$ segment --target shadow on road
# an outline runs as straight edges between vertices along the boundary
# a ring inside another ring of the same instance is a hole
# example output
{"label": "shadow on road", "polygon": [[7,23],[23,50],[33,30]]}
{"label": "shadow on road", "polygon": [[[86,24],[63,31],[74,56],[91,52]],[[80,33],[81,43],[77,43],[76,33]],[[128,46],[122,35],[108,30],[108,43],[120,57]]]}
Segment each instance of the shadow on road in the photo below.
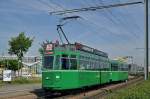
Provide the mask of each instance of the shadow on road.
{"label": "shadow on road", "polygon": [[37,99],[52,99],[60,97],[64,95],[65,94],[58,93],[54,92],[56,93],[52,92],[48,91],[50,92],[47,92],[43,91],[45,90],[39,89],[34,89],[36,90],[29,92],[36,95],[37,97]]}

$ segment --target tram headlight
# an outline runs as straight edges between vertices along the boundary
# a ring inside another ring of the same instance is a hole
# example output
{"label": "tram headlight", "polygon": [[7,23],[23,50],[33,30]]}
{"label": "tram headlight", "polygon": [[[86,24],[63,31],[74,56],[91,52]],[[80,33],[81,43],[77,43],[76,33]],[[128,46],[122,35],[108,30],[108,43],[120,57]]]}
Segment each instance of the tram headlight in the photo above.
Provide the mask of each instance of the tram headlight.
{"label": "tram headlight", "polygon": [[61,77],[57,75],[56,74],[56,79],[59,79]]}

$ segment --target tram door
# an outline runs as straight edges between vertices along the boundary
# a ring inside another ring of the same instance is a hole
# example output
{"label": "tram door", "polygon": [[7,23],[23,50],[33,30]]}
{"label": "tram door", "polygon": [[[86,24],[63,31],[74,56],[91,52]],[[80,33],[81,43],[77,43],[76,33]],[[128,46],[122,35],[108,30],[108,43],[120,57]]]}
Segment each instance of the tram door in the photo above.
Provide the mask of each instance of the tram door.
{"label": "tram door", "polygon": [[61,60],[62,69],[69,69],[69,60],[68,55],[63,54]]}

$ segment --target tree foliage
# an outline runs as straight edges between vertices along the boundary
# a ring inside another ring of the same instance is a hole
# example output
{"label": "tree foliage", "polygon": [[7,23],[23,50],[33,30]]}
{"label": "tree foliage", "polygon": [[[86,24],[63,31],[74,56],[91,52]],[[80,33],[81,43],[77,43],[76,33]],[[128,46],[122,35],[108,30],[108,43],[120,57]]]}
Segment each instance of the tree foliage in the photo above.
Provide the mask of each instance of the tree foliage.
{"label": "tree foliage", "polygon": [[13,59],[11,60],[2,60],[0,61],[0,65],[4,68],[6,68],[10,70],[16,71],[20,69],[21,67],[22,66],[18,65],[18,60]]}
{"label": "tree foliage", "polygon": [[[28,50],[31,46],[33,41],[33,39],[29,37],[26,37],[24,32],[22,32],[16,37],[12,37],[10,41],[9,40],[9,44],[10,48],[8,49],[8,53],[12,55],[16,55],[18,59],[19,63],[19,64],[16,69],[16,65],[15,67],[11,66],[10,67],[10,68],[15,70],[21,68],[21,76],[22,74],[22,59],[24,56],[24,55]],[[9,62],[12,64],[17,64],[15,63]],[[19,76],[19,72],[18,70],[18,74]]]}
{"label": "tree foliage", "polygon": [[21,67],[22,66],[17,64],[19,63],[18,60],[8,60],[7,69],[15,71],[19,70]]}
{"label": "tree foliage", "polygon": [[1,68],[5,68],[5,61],[3,60],[0,61],[0,66]]}
{"label": "tree foliage", "polygon": [[12,37],[10,41],[9,40],[9,44],[10,48],[8,49],[8,53],[12,55],[15,54],[13,55],[17,55],[18,59],[18,60],[22,61],[22,58],[27,51],[28,51],[29,47],[31,47],[33,41],[34,40],[29,37],[26,37],[24,33],[25,32],[21,32],[17,37]]}

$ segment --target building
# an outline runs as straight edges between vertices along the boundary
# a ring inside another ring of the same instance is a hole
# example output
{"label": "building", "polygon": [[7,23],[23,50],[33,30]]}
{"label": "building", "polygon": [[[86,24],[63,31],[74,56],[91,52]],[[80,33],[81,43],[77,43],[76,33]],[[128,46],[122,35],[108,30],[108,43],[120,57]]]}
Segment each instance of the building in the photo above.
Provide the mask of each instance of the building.
{"label": "building", "polygon": [[[30,74],[34,76],[34,75],[38,75],[41,74],[42,62],[42,57],[40,56],[25,56],[24,58],[23,56],[22,65],[23,63],[22,73],[23,75]],[[17,57],[15,56],[0,56],[0,60],[8,60],[17,59]],[[5,68],[4,67],[6,66],[0,65],[0,74],[2,74],[2,72]]]}

